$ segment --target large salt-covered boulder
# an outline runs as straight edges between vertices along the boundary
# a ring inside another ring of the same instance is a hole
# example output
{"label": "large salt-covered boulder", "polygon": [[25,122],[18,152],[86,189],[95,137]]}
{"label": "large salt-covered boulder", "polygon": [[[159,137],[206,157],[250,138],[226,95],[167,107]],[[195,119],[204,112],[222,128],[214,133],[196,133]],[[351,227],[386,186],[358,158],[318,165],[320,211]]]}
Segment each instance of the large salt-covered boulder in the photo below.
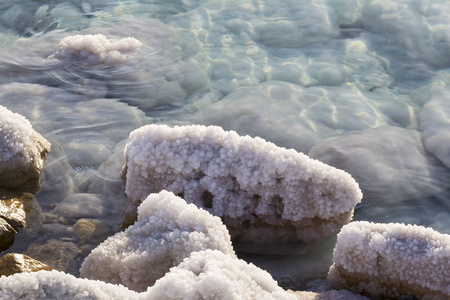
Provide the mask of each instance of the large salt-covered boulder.
{"label": "large salt-covered boulder", "polygon": [[[240,137],[233,131],[224,131],[220,127],[188,126],[171,128],[164,125],[148,125],[132,132],[125,148],[125,164],[122,175],[126,178],[126,191],[129,202],[123,225],[125,227],[133,223],[136,217],[136,207],[150,194],[165,189],[182,196],[189,203],[193,203],[222,218],[239,250],[258,252],[262,247],[264,252],[302,251],[304,243],[312,244],[338,232],[340,227],[350,221],[354,207],[361,199],[362,195],[357,184],[349,174],[310,158],[292,149],[281,148],[260,138]],[[296,247],[285,247],[287,243],[293,243]]]}
{"label": "large salt-covered boulder", "polygon": [[355,292],[386,297],[398,298],[403,294],[411,295],[418,299],[450,299],[450,235],[441,234],[429,228],[413,225],[406,225],[398,223],[380,224],[365,222],[353,222],[343,227],[338,235],[338,239],[333,256],[333,264],[329,272],[328,279],[332,287],[348,289]]}
{"label": "large salt-covered boulder", "polygon": [[81,266],[80,272],[82,277],[101,280],[107,282],[124,285],[131,289],[138,291],[144,291],[167,272],[170,268],[176,266],[193,252],[208,249],[219,250],[231,257],[235,256],[228,231],[219,218],[192,204],[188,204],[182,199],[167,191],[163,191],[158,194],[152,194],[138,207],[138,221],[123,232],[118,233],[111,237],[94,249]]}
{"label": "large salt-covered boulder", "polygon": [[3,106],[0,106],[0,187],[11,190],[21,188],[27,192],[36,193],[39,189],[39,175],[43,165],[45,157],[50,148],[50,143],[33,129],[29,121],[21,115],[12,112]]}

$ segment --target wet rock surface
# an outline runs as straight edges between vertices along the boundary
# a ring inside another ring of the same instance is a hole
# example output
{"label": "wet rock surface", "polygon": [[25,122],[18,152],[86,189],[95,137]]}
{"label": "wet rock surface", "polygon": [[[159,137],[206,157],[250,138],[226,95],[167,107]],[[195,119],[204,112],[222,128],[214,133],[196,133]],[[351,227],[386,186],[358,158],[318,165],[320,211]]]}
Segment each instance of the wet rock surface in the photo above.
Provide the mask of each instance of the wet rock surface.
{"label": "wet rock surface", "polygon": [[42,270],[46,270],[51,271],[53,268],[34,259],[26,255],[14,253],[8,253],[0,258],[0,276],[9,276],[13,274],[19,273],[30,272],[36,272]]}

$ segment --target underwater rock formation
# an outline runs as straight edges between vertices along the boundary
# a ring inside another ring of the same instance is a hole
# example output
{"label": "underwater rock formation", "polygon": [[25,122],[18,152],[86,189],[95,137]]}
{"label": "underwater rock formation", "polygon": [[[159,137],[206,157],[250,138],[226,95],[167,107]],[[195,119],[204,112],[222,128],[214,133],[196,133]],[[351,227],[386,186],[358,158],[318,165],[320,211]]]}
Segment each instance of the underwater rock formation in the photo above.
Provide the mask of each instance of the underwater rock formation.
{"label": "underwater rock formation", "polygon": [[359,293],[385,297],[398,298],[405,294],[410,295],[418,299],[450,299],[450,287],[448,279],[450,275],[450,235],[441,234],[429,228],[425,228],[421,226],[392,223],[388,224],[379,224],[362,221],[351,223],[343,227],[338,235],[338,239],[333,256],[333,264],[329,271],[328,280],[333,288],[343,288]]}
{"label": "underwater rock formation", "polygon": [[132,132],[125,148],[125,165],[123,169],[123,176],[126,181],[126,191],[129,201],[123,225],[124,228],[133,223],[136,217],[136,208],[149,194],[166,189],[222,218],[229,231],[236,249],[243,251],[273,253],[303,252],[306,244],[314,244],[339,231],[340,227],[349,222],[353,214],[353,208],[361,200],[362,194],[355,180],[345,172],[321,163],[291,149],[280,148],[260,138],[240,137],[233,131],[228,132],[216,126],[188,126],[171,128],[164,125],[148,125]]}
{"label": "underwater rock formation", "polygon": [[425,104],[419,115],[420,121],[420,127],[423,132],[422,137],[426,150],[438,157],[447,167],[450,167],[450,143],[449,145],[450,137],[450,108],[448,104],[450,99],[450,87],[447,87],[443,90],[433,94],[430,101]]}
{"label": "underwater rock formation", "polygon": [[311,148],[308,155],[325,163],[346,171],[352,175],[358,183],[364,195],[364,203],[383,205],[397,203],[404,200],[430,196],[446,190],[450,187],[450,170],[446,167],[435,157],[427,151],[422,143],[422,136],[418,130],[404,128],[393,126],[385,126],[356,132],[351,132],[347,134],[325,140]]}
{"label": "underwater rock formation", "polygon": [[108,239],[93,250],[83,263],[80,270],[81,277],[100,280],[111,283],[122,284],[133,290],[140,292],[144,291],[173,267],[177,265],[192,252],[208,249],[220,250],[231,257],[235,257],[234,252],[227,229],[218,218],[192,204],[188,204],[182,199],[167,191],[163,191],[158,194],[150,194],[138,209],[138,221],[123,232],[118,233]]}

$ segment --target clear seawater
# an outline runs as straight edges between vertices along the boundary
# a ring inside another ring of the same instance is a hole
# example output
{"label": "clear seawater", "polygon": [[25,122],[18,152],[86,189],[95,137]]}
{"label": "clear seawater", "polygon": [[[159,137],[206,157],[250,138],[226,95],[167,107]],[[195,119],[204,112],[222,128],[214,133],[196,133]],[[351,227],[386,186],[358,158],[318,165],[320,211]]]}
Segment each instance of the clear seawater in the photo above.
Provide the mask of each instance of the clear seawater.
{"label": "clear seawater", "polygon": [[[132,130],[149,123],[218,125],[243,135],[259,136],[280,146],[294,149],[349,172],[360,184],[365,197],[355,210],[355,219],[379,222],[400,222],[431,227],[442,233],[450,233],[450,5],[447,0],[245,0],[241,1],[163,0],[133,1],[0,1],[0,104],[28,118],[35,129],[53,144],[41,176],[42,190],[36,197],[42,211],[35,219],[35,227],[21,231],[8,252],[23,252],[77,276],[80,264],[92,248],[119,229],[126,201],[120,176],[125,139]],[[332,237],[307,254],[292,256],[260,256],[241,254],[244,258],[269,271],[282,286],[297,289],[317,289],[327,274],[336,237]],[[100,33],[113,41],[132,36],[144,44],[127,63],[94,65],[88,63],[60,61],[54,57],[55,48],[63,38],[73,35]],[[98,237],[87,240],[78,233],[79,219],[99,225]]]}

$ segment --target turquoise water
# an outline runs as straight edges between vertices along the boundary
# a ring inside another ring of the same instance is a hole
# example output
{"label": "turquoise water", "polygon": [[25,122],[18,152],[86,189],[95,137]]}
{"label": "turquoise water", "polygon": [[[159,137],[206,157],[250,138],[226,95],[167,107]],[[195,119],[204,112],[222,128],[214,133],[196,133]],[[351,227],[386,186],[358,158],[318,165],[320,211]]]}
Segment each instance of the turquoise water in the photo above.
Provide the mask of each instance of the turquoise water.
{"label": "turquoise water", "polygon": [[[76,276],[82,260],[96,244],[119,229],[126,201],[120,176],[124,143],[131,130],[150,123],[219,125],[243,135],[259,136],[280,146],[294,149],[349,172],[358,182],[364,194],[363,202],[356,208],[355,219],[379,222],[399,222],[424,225],[444,233],[450,233],[450,61],[450,4],[445,1],[308,0],[188,1],[24,1],[1,1],[0,7],[0,104],[27,117],[35,129],[52,143],[52,149],[42,172],[42,190],[36,197],[43,211],[37,222],[39,230],[21,230],[9,252],[23,252],[50,263],[60,260],[59,267]],[[282,286],[299,289],[313,289],[326,276],[335,240],[331,238],[308,254],[284,257],[241,255],[246,259],[268,270]],[[91,63],[80,57],[62,58],[55,54],[63,38],[80,34],[102,34],[112,42],[131,36],[143,44],[121,62]],[[88,240],[77,234],[77,222],[81,218],[101,225],[99,236]],[[60,258],[47,255],[45,249],[63,249]]]}

